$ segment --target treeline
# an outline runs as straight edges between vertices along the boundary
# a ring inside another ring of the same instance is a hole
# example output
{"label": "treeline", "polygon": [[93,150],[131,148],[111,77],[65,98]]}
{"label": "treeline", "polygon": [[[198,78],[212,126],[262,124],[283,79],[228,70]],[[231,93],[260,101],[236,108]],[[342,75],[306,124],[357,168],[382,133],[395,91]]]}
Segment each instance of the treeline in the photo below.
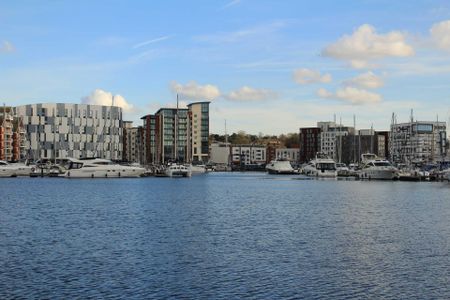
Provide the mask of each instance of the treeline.
{"label": "treeline", "polygon": [[[239,132],[228,135],[228,142],[232,144],[252,144],[265,145],[272,142],[279,142],[281,146],[288,148],[294,148],[299,147],[299,133],[291,133],[278,135],[265,135],[261,133],[257,135],[252,134],[248,134],[244,131],[239,131]],[[215,134],[210,134],[210,142],[225,142],[225,135]]]}

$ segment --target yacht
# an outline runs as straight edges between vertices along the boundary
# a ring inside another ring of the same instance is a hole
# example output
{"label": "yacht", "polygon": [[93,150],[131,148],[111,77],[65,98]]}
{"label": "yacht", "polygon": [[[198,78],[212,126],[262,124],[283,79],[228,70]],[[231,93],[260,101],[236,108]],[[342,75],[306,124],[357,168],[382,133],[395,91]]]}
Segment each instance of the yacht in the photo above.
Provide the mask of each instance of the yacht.
{"label": "yacht", "polygon": [[303,173],[308,176],[319,177],[328,177],[333,178],[337,176],[337,172],[336,165],[335,161],[333,159],[327,158],[321,155],[317,155],[315,159],[311,160],[304,168],[303,166]]}
{"label": "yacht", "polygon": [[199,165],[198,165],[189,164],[185,166],[191,171],[191,174],[199,174],[206,173],[206,166],[201,164]]}
{"label": "yacht", "polygon": [[0,177],[10,177],[25,176],[29,176],[32,171],[32,167],[22,163],[9,163],[5,161],[0,161]]}
{"label": "yacht", "polygon": [[70,158],[68,161],[67,170],[62,176],[69,178],[107,178],[140,177],[144,175],[145,169],[141,167],[131,166],[126,166],[114,163],[110,160],[97,158],[81,159],[77,159]]}
{"label": "yacht", "polygon": [[266,165],[266,169],[269,174],[293,174],[294,170],[288,160],[273,160],[268,164]]}
{"label": "yacht", "polygon": [[361,167],[358,173],[360,179],[370,179],[391,180],[398,178],[398,169],[396,168],[387,160],[378,158],[375,154],[368,153],[366,154],[362,154],[362,160]]}
{"label": "yacht", "polygon": [[191,169],[188,167],[184,165],[175,163],[171,163],[173,164],[168,165],[166,169],[165,170],[165,175],[169,177],[191,177],[192,173]]}

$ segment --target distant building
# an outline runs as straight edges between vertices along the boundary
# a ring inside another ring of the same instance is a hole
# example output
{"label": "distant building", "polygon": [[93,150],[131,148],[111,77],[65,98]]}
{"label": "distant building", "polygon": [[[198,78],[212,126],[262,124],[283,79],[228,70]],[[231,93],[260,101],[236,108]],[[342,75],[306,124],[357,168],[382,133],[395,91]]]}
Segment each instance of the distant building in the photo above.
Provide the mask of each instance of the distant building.
{"label": "distant building", "polygon": [[379,134],[373,130],[369,129],[367,130],[360,130],[358,135],[349,135],[340,137],[336,140],[336,144],[337,162],[342,162],[347,164],[352,163],[359,163],[361,160],[361,154],[372,153],[376,155],[381,158],[385,158],[385,137],[383,134]]}
{"label": "distant building", "polygon": [[187,144],[190,155],[188,158],[188,161],[199,162],[207,163],[209,156],[209,106],[210,102],[196,102],[188,104],[188,114],[189,118],[187,136],[188,134],[188,144]]}
{"label": "distant building", "polygon": [[277,149],[281,148],[282,147],[281,142],[277,140],[272,140],[274,141],[269,141],[266,145],[267,152],[266,163],[268,163],[271,161],[276,159],[277,157]]}
{"label": "distant building", "polygon": [[308,127],[306,128],[300,128],[300,154],[299,161],[302,163],[308,162],[313,159],[320,150],[320,138],[321,128],[317,127]]}
{"label": "distant building", "polygon": [[232,160],[232,164],[237,165],[252,165],[257,164],[261,165],[266,163],[266,147],[262,145],[233,145],[231,148]]}
{"label": "distant building", "polygon": [[123,156],[123,132],[122,111],[121,107],[84,104],[52,103],[41,103],[18,106],[14,108],[15,112],[23,121],[26,132],[26,147],[31,158],[36,160],[42,158],[50,159],[72,157],[78,158],[83,157],[98,157],[116,160],[121,160]]}
{"label": "distant building", "polygon": [[390,146],[391,158],[394,163],[413,163],[434,162],[442,160],[446,154],[446,147],[447,141],[446,126],[446,122],[428,121],[413,121],[413,122],[394,124],[391,127]]}
{"label": "distant building", "polygon": [[141,118],[143,121],[143,144],[144,160],[146,164],[155,163],[165,163],[176,160],[187,162],[194,162],[196,161],[207,162],[209,157],[209,102],[196,102],[188,105],[188,108],[161,108],[153,115],[147,115]]}
{"label": "distant building", "polygon": [[230,160],[230,154],[231,144],[229,143],[223,143],[220,142],[216,143],[212,143],[210,146],[210,159],[209,161],[214,164],[216,164],[229,165],[231,161]]}
{"label": "distant building", "polygon": [[17,117],[14,113],[12,107],[4,107],[0,107],[0,160],[11,161],[18,161],[26,159],[26,154],[27,152],[25,144],[26,142],[26,136],[24,127],[21,118]]}
{"label": "distant building", "polygon": [[317,125],[321,130],[320,135],[320,152],[325,154],[329,157],[337,161],[339,160],[339,156],[342,153],[338,153],[336,145],[338,139],[342,137],[355,134],[355,129],[352,127],[344,126],[337,124],[334,122],[318,122]]}
{"label": "distant building", "polygon": [[144,146],[143,139],[143,129],[141,126],[137,127],[132,127],[132,122],[128,121],[124,121],[124,131],[123,138],[124,136],[123,147],[123,161],[134,163],[144,164],[144,154],[143,150]]}
{"label": "distant building", "polygon": [[278,148],[280,149],[276,149],[276,158],[279,159],[283,159],[288,160],[295,163],[299,162],[300,156],[300,149],[298,148]]}

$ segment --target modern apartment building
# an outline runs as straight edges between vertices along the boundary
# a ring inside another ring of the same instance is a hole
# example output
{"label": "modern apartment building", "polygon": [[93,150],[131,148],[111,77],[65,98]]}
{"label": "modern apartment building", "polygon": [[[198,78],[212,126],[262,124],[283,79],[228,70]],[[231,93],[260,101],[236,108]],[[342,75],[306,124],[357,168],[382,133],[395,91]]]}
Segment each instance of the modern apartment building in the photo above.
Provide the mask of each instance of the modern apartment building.
{"label": "modern apartment building", "polygon": [[346,136],[355,134],[355,129],[352,127],[344,126],[337,124],[334,122],[318,122],[317,127],[321,129],[320,138],[320,151],[329,157],[337,161],[338,161],[341,154],[337,152],[338,148],[336,147],[337,139]]}
{"label": "modern apartment building", "polygon": [[26,141],[25,132],[21,118],[15,116],[14,112],[12,107],[2,106],[4,107],[0,107],[0,160],[11,161],[18,161],[26,159],[26,152],[25,143]]}
{"label": "modern apartment building", "polygon": [[187,133],[190,139],[188,143],[188,149],[190,154],[189,161],[207,163],[209,156],[209,106],[210,102],[195,102],[188,105],[188,112],[189,120],[188,125],[189,125]]}
{"label": "modern apartment building", "polygon": [[320,146],[321,128],[317,127],[309,127],[305,128],[300,128],[300,156],[299,161],[302,163],[308,162],[316,157],[317,152],[320,152]]}
{"label": "modern apartment building", "polygon": [[144,154],[143,150],[144,146],[143,139],[144,138],[143,131],[143,126],[133,127],[131,121],[124,121],[123,136],[123,161],[131,163],[135,163],[144,164]]}
{"label": "modern apartment building", "polygon": [[231,144],[229,143],[225,143],[219,142],[217,143],[212,143],[210,146],[210,162],[214,164],[227,165],[231,164],[230,163],[230,154]]}
{"label": "modern apartment building", "polygon": [[446,131],[446,122],[430,121],[414,121],[406,123],[391,124],[390,146],[391,158],[394,163],[419,163],[434,162],[442,160],[446,155],[447,136]]}
{"label": "modern apartment building", "polygon": [[254,165],[256,164],[261,165],[266,163],[266,147],[262,145],[233,145],[231,148],[232,164],[237,165]]}
{"label": "modern apartment building", "polygon": [[279,148],[277,149],[276,150],[276,158],[279,159],[289,160],[291,162],[295,163],[299,162],[300,156],[300,149],[298,148]]}
{"label": "modern apartment building", "polygon": [[122,108],[114,106],[104,106],[85,104],[51,103],[40,103],[14,107],[16,115],[22,118],[26,133],[26,147],[31,158],[35,160],[42,158],[52,159],[70,157],[98,157],[115,160],[121,160],[123,148],[123,131]]}
{"label": "modern apartment building", "polygon": [[175,160],[187,162],[207,162],[209,157],[209,102],[196,102],[189,104],[187,108],[161,108],[153,115],[147,115],[142,117],[143,122],[144,136],[143,138],[145,163],[164,163]]}

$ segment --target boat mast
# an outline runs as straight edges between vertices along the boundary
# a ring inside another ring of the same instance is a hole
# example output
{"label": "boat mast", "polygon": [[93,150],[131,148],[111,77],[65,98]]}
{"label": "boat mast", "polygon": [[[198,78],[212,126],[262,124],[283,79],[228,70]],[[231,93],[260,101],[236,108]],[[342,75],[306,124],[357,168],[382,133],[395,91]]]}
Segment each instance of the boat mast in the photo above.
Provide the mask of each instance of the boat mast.
{"label": "boat mast", "polygon": [[3,129],[3,135],[4,145],[3,156],[5,161],[7,160],[6,153],[7,146],[6,135],[6,105],[7,104],[3,103],[3,121],[2,125]]}
{"label": "boat mast", "polygon": [[177,95],[177,101],[175,117],[174,124],[174,158],[176,163],[178,159],[178,148],[177,150],[178,145],[177,141],[178,141],[178,120],[179,99],[178,94]]}

